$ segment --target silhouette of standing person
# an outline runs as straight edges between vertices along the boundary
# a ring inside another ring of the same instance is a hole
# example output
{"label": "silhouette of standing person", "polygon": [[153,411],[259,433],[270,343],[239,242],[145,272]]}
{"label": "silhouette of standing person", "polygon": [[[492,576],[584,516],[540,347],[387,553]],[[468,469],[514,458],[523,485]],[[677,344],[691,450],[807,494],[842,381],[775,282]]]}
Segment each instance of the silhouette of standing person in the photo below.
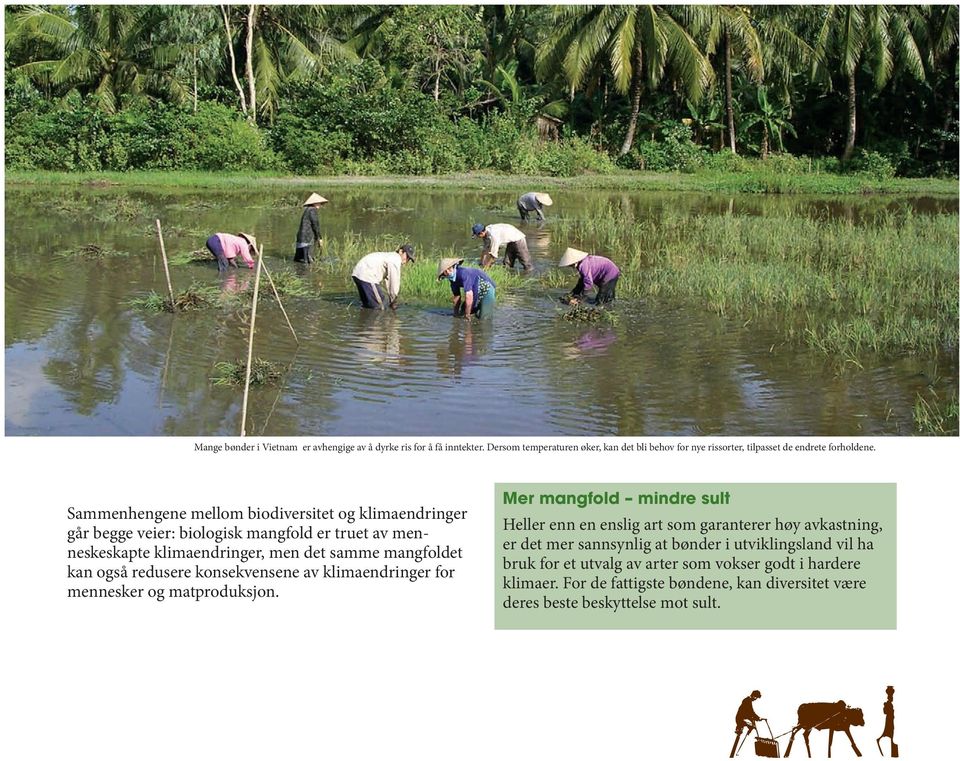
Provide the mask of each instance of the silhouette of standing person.
{"label": "silhouette of standing person", "polygon": [[881,736],[877,738],[877,744],[881,754],[883,753],[880,740],[885,737],[890,738],[891,754],[892,757],[899,757],[898,751],[898,747],[894,742],[894,713],[893,696],[895,691],[893,685],[886,688],[887,701],[883,704],[883,711],[885,718],[884,728]]}
{"label": "silhouette of standing person", "polygon": [[756,731],[756,726],[755,722],[762,720],[761,716],[757,715],[753,707],[753,702],[762,697],[760,691],[755,690],[741,702],[735,717],[736,725],[736,736],[730,754],[730,758],[734,758],[737,752],[743,728],[747,728],[747,732],[743,739],[745,743],[747,737],[751,731]]}

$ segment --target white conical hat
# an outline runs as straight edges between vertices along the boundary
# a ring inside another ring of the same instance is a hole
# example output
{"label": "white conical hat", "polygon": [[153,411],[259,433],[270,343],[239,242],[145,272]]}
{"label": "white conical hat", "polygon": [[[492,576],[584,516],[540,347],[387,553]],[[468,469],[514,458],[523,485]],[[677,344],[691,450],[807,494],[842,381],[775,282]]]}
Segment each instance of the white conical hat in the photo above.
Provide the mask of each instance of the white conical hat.
{"label": "white conical hat", "polygon": [[570,266],[579,262],[590,255],[586,252],[568,247],[561,258],[558,265],[560,267]]}
{"label": "white conical hat", "polygon": [[328,203],[327,199],[314,192],[307,199],[303,204],[303,206],[309,206],[317,204],[323,204]]}
{"label": "white conical hat", "polygon": [[454,258],[442,258],[438,267],[438,280],[442,278],[445,271],[453,266],[458,266],[463,263],[464,259]]}
{"label": "white conical hat", "polygon": [[257,252],[257,242],[254,236],[248,233],[240,232],[237,236],[244,238],[253,249]]}
{"label": "white conical hat", "polygon": [[552,206],[553,204],[552,199],[548,193],[535,193],[535,198],[539,201],[541,205],[546,206]]}

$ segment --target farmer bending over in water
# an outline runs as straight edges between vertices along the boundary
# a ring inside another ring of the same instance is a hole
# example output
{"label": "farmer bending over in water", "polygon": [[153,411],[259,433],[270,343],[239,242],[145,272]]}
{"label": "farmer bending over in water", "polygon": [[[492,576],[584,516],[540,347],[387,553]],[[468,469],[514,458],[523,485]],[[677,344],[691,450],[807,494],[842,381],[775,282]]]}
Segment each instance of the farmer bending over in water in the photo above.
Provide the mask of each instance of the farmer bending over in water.
{"label": "farmer bending over in water", "polygon": [[256,265],[253,256],[257,251],[255,238],[251,235],[244,233],[234,235],[223,233],[216,233],[208,238],[205,245],[217,262],[220,273],[224,273],[230,265],[237,267],[236,259],[239,255],[250,269]]}
{"label": "farmer bending over in water", "polygon": [[414,247],[409,244],[403,244],[393,252],[375,252],[368,254],[359,260],[352,273],[352,278],[356,286],[363,308],[384,310],[384,294],[379,284],[386,279],[390,309],[396,309],[400,287],[402,265],[414,261]]}
{"label": "farmer bending over in water", "polygon": [[569,303],[574,304],[580,303],[583,293],[595,285],[597,289],[596,305],[612,302],[615,297],[615,289],[620,273],[618,267],[609,259],[605,257],[591,254],[572,248],[567,248],[557,266],[564,267],[570,266],[579,273],[579,280],[570,295]]}
{"label": "farmer bending over in water", "polygon": [[479,238],[485,243],[481,259],[481,265],[485,270],[499,258],[499,249],[505,245],[505,252],[504,265],[513,268],[515,262],[518,258],[524,270],[529,270],[532,265],[525,234],[513,226],[505,223],[485,225],[481,223],[475,223],[472,228],[473,237]]}
{"label": "farmer bending over in water", "polygon": [[527,221],[528,216],[535,211],[538,221],[542,222],[546,220],[542,210],[546,206],[551,206],[553,203],[550,194],[534,192],[529,192],[520,196],[517,202],[517,207],[522,221]]}
{"label": "farmer bending over in water", "polygon": [[446,258],[441,260],[438,269],[438,281],[446,279],[450,282],[453,299],[453,316],[463,315],[467,319],[471,319],[475,313],[479,320],[492,317],[496,298],[495,285],[488,275],[479,269],[462,267],[463,259]]}

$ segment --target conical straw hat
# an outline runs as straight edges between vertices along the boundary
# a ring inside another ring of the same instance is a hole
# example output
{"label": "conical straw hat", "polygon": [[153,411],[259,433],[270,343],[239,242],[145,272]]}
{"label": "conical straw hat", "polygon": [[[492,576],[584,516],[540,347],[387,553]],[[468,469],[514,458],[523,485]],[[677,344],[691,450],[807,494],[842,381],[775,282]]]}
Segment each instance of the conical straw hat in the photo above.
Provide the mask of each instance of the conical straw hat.
{"label": "conical straw hat", "polygon": [[553,202],[551,196],[546,193],[535,193],[535,198],[544,206],[552,206]]}
{"label": "conical straw hat", "polygon": [[458,266],[463,263],[464,259],[452,258],[442,258],[438,267],[438,280],[442,279],[444,271],[454,265]]}
{"label": "conical straw hat", "polygon": [[318,194],[314,192],[307,199],[303,204],[303,206],[308,206],[318,204],[323,204],[328,203],[328,200]]}
{"label": "conical straw hat", "polygon": [[586,252],[568,247],[561,258],[558,265],[560,267],[566,267],[578,263],[590,255]]}
{"label": "conical straw hat", "polygon": [[241,232],[237,234],[246,240],[249,244],[255,251],[258,250],[257,246],[257,242],[254,236],[246,233]]}

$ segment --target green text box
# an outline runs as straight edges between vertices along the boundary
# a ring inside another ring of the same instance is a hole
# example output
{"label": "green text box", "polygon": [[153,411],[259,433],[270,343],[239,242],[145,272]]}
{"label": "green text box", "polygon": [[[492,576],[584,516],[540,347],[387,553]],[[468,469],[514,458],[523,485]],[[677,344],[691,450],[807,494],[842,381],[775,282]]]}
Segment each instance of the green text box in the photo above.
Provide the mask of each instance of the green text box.
{"label": "green text box", "polygon": [[500,484],[496,486],[495,572],[496,628],[794,629],[888,629],[896,627],[896,494],[894,484]]}

